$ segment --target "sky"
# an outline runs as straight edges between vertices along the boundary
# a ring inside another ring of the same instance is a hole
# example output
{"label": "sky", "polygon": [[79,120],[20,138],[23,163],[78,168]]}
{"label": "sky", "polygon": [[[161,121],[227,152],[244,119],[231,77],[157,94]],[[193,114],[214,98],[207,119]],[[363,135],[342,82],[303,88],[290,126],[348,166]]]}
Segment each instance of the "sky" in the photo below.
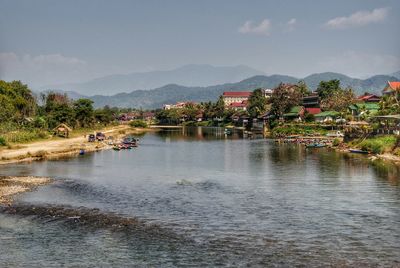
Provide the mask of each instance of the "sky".
{"label": "sky", "polygon": [[85,81],[106,75],[172,69],[189,64],[209,64],[217,66],[246,65],[269,74],[284,74],[299,77],[327,71],[339,72],[354,77],[364,78],[376,74],[387,74],[400,70],[400,0],[293,0],[269,1],[254,0],[250,1],[228,0],[148,0],[144,1],[126,0],[88,0],[82,1],[68,0],[0,0],[0,79],[18,79],[35,86]]}

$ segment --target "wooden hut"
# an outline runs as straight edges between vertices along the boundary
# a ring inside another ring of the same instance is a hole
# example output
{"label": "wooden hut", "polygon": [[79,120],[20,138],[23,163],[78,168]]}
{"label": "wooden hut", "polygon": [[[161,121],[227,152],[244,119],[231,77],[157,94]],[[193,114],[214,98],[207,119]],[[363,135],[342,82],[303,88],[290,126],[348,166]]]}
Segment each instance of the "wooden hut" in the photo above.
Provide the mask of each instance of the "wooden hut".
{"label": "wooden hut", "polygon": [[56,135],[62,137],[68,138],[71,131],[73,130],[70,127],[63,123],[62,123],[53,129],[54,135]]}

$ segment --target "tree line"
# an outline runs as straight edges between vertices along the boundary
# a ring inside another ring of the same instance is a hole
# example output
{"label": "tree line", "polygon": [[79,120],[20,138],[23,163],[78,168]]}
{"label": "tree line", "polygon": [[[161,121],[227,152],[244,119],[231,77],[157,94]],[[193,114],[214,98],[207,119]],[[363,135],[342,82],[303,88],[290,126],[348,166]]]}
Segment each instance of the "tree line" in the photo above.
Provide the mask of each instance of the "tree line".
{"label": "tree line", "polygon": [[94,109],[92,100],[86,99],[71,100],[66,94],[52,92],[45,94],[41,94],[37,98],[27,85],[17,81],[7,82],[0,79],[0,130],[4,129],[8,130],[12,129],[29,128],[52,129],[61,123],[65,123],[74,128],[86,127],[90,127],[96,124],[108,124],[114,121],[121,109],[116,108],[111,108],[107,106],[99,109]]}

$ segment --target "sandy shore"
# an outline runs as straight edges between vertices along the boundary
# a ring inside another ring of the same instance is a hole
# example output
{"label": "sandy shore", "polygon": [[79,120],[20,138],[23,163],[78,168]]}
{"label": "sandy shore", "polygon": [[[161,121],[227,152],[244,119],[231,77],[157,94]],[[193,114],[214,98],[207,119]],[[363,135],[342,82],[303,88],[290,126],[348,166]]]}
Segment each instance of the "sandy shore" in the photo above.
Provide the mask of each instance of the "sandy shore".
{"label": "sandy shore", "polygon": [[[0,164],[7,164],[46,159],[54,159],[71,156],[78,156],[80,149],[84,149],[86,153],[110,148],[112,147],[105,142],[87,142],[87,135],[82,134],[81,136],[64,139],[60,138],[54,138],[47,140],[24,144],[19,145],[14,148],[9,149],[5,148],[0,150]],[[113,136],[116,140],[127,134],[138,134],[150,131],[155,131],[155,129],[136,129],[132,128],[127,125],[121,125],[102,130],[107,136]]]}
{"label": "sandy shore", "polygon": [[50,178],[42,177],[34,177],[30,176],[24,177],[15,177],[11,176],[1,177],[0,175],[0,205],[4,205],[11,204],[14,196],[21,193],[33,190],[37,187],[43,185],[49,184],[52,180]]}

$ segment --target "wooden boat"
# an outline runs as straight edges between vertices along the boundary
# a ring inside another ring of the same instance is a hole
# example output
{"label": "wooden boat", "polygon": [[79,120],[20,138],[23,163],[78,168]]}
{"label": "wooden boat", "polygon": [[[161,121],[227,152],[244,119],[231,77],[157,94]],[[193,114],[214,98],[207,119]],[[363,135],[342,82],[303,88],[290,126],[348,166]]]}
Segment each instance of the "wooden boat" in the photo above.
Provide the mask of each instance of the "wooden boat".
{"label": "wooden boat", "polygon": [[306,148],[319,148],[326,147],[326,146],[325,144],[317,143],[311,143],[313,144],[308,144],[307,143]]}
{"label": "wooden boat", "polygon": [[128,136],[124,138],[122,142],[122,145],[127,145],[131,147],[137,147],[137,145],[138,139],[131,136]]}
{"label": "wooden boat", "polygon": [[369,154],[369,152],[364,150],[356,149],[349,149],[349,152],[353,153],[364,154]]}

